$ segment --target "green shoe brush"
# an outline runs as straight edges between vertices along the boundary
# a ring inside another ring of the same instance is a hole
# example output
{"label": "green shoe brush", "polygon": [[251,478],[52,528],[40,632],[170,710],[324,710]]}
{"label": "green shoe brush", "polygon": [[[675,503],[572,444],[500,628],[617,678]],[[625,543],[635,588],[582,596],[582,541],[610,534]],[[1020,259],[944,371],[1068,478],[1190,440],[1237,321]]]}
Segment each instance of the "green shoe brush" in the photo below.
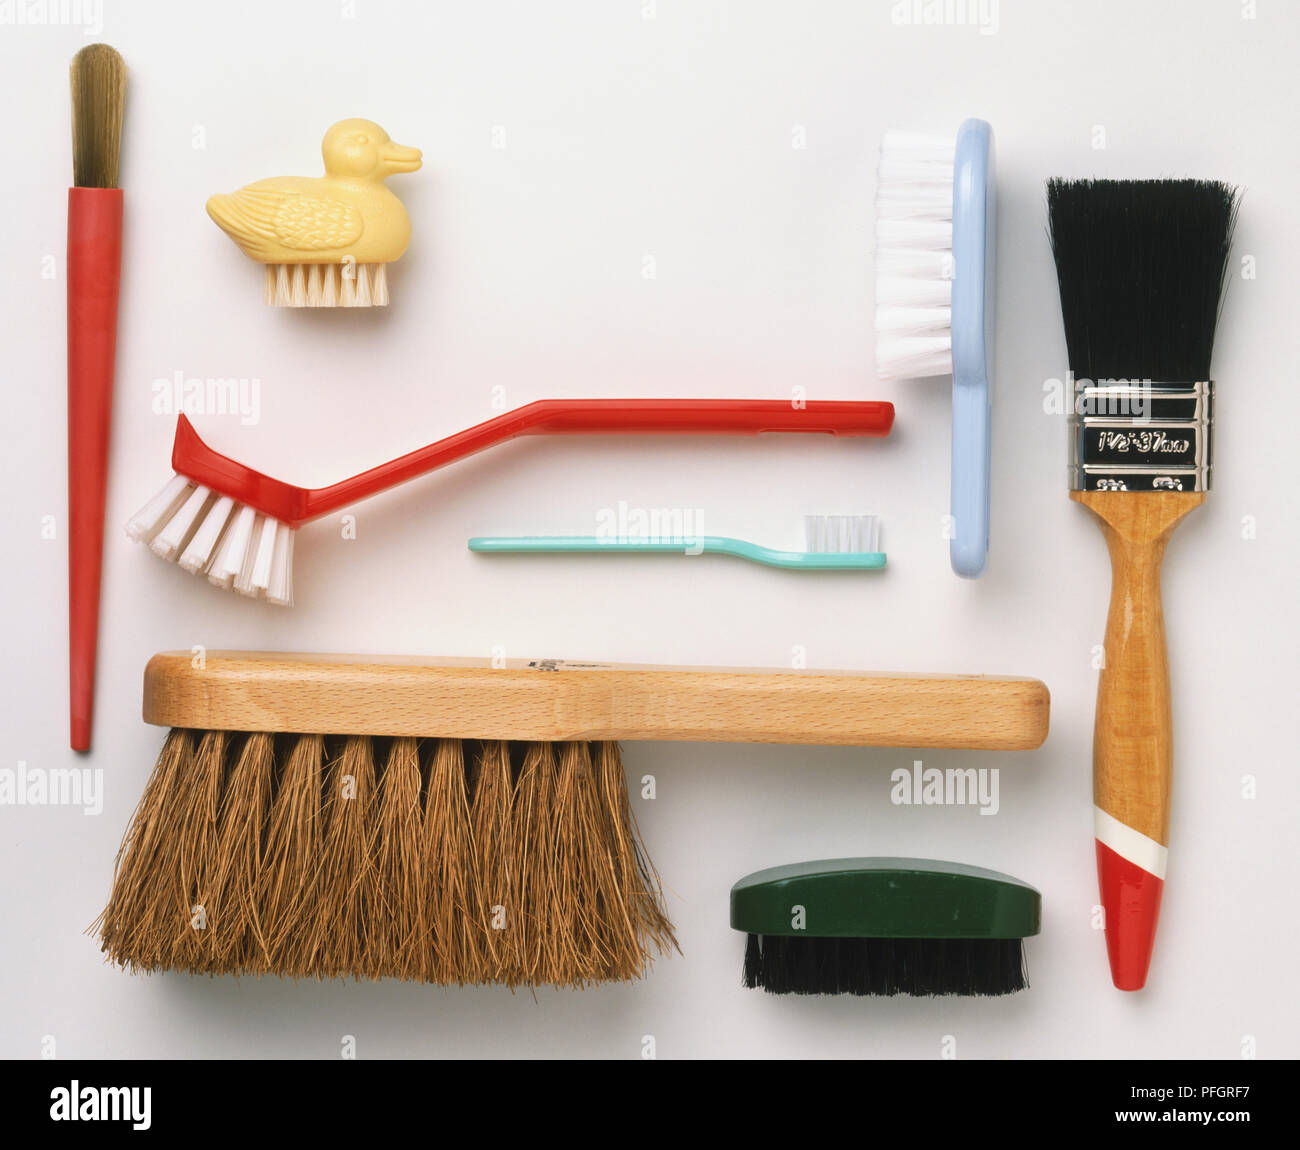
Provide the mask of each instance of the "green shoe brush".
{"label": "green shoe brush", "polygon": [[1006,874],[962,864],[903,858],[861,858],[814,861],[772,868],[750,874],[733,885],[730,898],[731,928],[747,933],[743,985],[776,994],[935,995],[992,996],[1010,994],[1025,988],[1023,938],[1039,933],[1041,896],[1037,890]]}
{"label": "green shoe brush", "polygon": [[768,566],[796,570],[867,570],[884,568],[887,556],[879,549],[880,522],[876,516],[807,516],[806,521],[807,551],[784,551],[729,537],[701,535],[649,536],[530,536],[474,537],[467,540],[470,551],[491,554],[617,554],[640,553],[687,555],[725,554]]}

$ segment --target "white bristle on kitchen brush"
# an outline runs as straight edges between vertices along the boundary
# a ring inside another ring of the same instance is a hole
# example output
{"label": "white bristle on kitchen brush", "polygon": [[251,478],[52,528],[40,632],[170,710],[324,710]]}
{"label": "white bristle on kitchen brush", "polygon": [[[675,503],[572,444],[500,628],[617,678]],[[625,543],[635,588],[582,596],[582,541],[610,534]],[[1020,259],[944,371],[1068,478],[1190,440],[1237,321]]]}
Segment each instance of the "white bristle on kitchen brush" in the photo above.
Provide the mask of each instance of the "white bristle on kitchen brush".
{"label": "white bristle on kitchen brush", "polygon": [[210,583],[286,607],[292,603],[292,557],[295,530],[285,524],[180,476],[176,476],[127,523],[127,534],[134,540],[148,544],[152,551],[192,574],[206,573]]}
{"label": "white bristle on kitchen brush", "polygon": [[166,523],[187,498],[194,485],[183,476],[174,475],[167,485],[131,518],[126,525],[126,534],[135,542],[150,542],[162,524]]}
{"label": "white bristle on kitchen brush", "polygon": [[214,552],[217,544],[235,506],[234,500],[227,496],[220,496],[209,509],[179,558],[178,565],[188,573],[196,574],[205,568]]}
{"label": "white bristle on kitchen brush", "polygon": [[193,485],[187,497],[155,534],[148,546],[154,553],[169,561],[175,560],[186,546],[204,517],[204,512],[212,494],[209,489],[200,485]]}
{"label": "white bristle on kitchen brush", "polygon": [[282,523],[278,523],[270,578],[265,593],[266,597],[271,603],[284,606],[292,606],[292,569],[294,530]]}
{"label": "white bristle on kitchen brush", "polygon": [[806,550],[813,553],[878,553],[880,549],[880,517],[873,515],[841,516],[837,515],[806,515],[805,520]]}
{"label": "white bristle on kitchen brush", "polygon": [[264,593],[269,584],[274,551],[277,521],[268,516],[259,516],[255,527],[253,545],[249,550],[241,576],[235,580],[235,589],[242,594],[256,596]]}
{"label": "white bristle on kitchen brush", "polygon": [[230,590],[243,568],[245,556],[252,540],[256,513],[251,507],[241,505],[234,513],[229,526],[206,570],[210,583]]}
{"label": "white bristle on kitchen brush", "polygon": [[881,379],[906,379],[951,374],[951,301],[953,225],[952,221],[955,138],[894,131],[886,133],[881,146],[876,203],[876,368]]}

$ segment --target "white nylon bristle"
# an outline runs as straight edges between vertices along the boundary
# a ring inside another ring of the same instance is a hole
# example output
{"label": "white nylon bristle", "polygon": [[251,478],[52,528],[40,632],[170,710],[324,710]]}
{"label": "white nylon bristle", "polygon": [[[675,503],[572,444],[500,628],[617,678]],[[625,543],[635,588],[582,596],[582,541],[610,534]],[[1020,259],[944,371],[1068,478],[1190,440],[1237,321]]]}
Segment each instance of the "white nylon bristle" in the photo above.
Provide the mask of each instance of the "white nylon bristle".
{"label": "white nylon bristle", "polygon": [[389,302],[385,264],[266,264],[264,273],[265,299],[267,304],[280,307],[361,307],[386,306]]}
{"label": "white nylon bristle", "polygon": [[274,556],[277,521],[270,517],[263,517],[258,525],[260,529],[247,584],[244,588],[237,581],[236,589],[246,594],[257,595],[264,594],[270,582],[272,562]]}
{"label": "white nylon bristle", "polygon": [[207,569],[208,580],[215,585],[229,589],[243,568],[245,555],[251,542],[256,513],[251,507],[241,505],[235,513],[212,562]]}
{"label": "white nylon bristle", "polygon": [[235,505],[229,496],[221,496],[211,506],[178,560],[178,565],[188,573],[197,574],[207,566],[210,560]]}
{"label": "white nylon bristle", "polygon": [[949,307],[892,307],[878,310],[876,325],[878,333],[909,334],[927,333],[941,337],[950,326],[951,314]]}
{"label": "white nylon bristle", "polygon": [[931,250],[887,248],[875,254],[875,269],[878,276],[884,275],[890,278],[913,279],[928,279],[947,282],[951,280],[954,266],[954,258],[950,249]]}
{"label": "white nylon bristle", "polygon": [[950,220],[920,219],[885,219],[877,221],[876,230],[877,247],[889,252],[951,252],[952,240],[952,225]]}
{"label": "white nylon bristle", "polygon": [[126,534],[135,542],[150,542],[156,534],[188,497],[193,485],[184,476],[174,475],[167,485],[131,518],[126,525]]}
{"label": "white nylon bristle", "polygon": [[917,181],[906,181],[901,179],[898,185],[885,185],[877,189],[876,205],[878,219],[901,222],[929,219],[942,219],[951,214],[952,204],[952,183],[930,185]]}
{"label": "white nylon bristle", "polygon": [[951,304],[951,285],[948,281],[920,279],[886,279],[880,279],[877,291],[877,309],[884,310],[890,308],[948,308]]}
{"label": "white nylon bristle", "polygon": [[128,522],[127,533],[134,540],[147,543],[152,551],[192,574],[205,573],[212,584],[284,606],[292,604],[292,556],[295,531],[285,524],[180,476],[176,476]]}
{"label": "white nylon bristle", "polygon": [[283,606],[292,606],[292,563],[294,531],[283,523],[278,523],[275,540],[275,547],[270,576],[265,593],[269,602]]}
{"label": "white nylon bristle", "polygon": [[206,487],[196,485],[187,489],[188,495],[156,533],[148,545],[154,553],[167,560],[174,560],[188,542],[202,518],[211,493]]}
{"label": "white nylon bristle", "polygon": [[253,574],[262,540],[266,516],[254,512],[254,521],[249,531],[247,544],[243,551],[239,569],[236,573],[233,582],[233,587],[236,592],[254,598],[256,593],[253,583]]}
{"label": "white nylon bristle", "polygon": [[876,369],[881,379],[923,378],[951,373],[951,318],[953,170],[956,139],[910,132],[890,131],[882,140],[876,203]]}
{"label": "white nylon bristle", "polygon": [[880,518],[873,515],[845,516],[807,515],[805,519],[806,547],[810,553],[878,553],[880,549]]}
{"label": "white nylon bristle", "polygon": [[356,290],[355,306],[362,307],[372,306],[370,282],[370,274],[366,265],[359,265],[356,270],[355,282]]}

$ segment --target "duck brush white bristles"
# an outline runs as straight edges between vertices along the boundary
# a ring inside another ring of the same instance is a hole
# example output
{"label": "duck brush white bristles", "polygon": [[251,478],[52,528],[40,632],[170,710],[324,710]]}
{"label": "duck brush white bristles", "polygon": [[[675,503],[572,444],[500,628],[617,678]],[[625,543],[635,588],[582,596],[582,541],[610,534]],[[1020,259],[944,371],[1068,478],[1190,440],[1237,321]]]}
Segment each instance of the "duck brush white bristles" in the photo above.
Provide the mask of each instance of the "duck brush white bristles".
{"label": "duck brush white bristles", "polygon": [[359,307],[388,306],[389,300],[385,263],[307,264],[274,263],[265,265],[265,298],[267,304],[280,307]]}
{"label": "duck brush white bristles", "polygon": [[133,541],[146,543],[155,554],[192,574],[204,573],[212,584],[252,598],[263,598],[276,605],[292,606],[292,568],[294,529],[274,518],[176,474],[127,524],[126,533]]}

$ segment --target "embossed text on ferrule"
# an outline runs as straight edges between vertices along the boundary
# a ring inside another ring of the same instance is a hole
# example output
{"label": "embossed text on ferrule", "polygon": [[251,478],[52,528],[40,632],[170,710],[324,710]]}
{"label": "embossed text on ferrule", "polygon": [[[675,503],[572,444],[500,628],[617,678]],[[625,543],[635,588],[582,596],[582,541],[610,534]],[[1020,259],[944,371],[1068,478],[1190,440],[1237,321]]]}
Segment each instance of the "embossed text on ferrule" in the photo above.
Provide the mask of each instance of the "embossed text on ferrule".
{"label": "embossed text on ferrule", "polygon": [[1213,382],[1181,383],[1146,383],[1125,383],[1098,386],[1089,382],[1078,388],[1076,413],[1070,416],[1071,486],[1077,490],[1208,490],[1210,481],[1213,398]]}
{"label": "embossed text on ferrule", "polygon": [[1100,444],[1105,451],[1123,454],[1131,450],[1139,454],[1184,454],[1189,449],[1191,441],[1186,438],[1175,438],[1170,436],[1163,430],[1142,429],[1129,431],[1116,431],[1104,430],[1099,433]]}

